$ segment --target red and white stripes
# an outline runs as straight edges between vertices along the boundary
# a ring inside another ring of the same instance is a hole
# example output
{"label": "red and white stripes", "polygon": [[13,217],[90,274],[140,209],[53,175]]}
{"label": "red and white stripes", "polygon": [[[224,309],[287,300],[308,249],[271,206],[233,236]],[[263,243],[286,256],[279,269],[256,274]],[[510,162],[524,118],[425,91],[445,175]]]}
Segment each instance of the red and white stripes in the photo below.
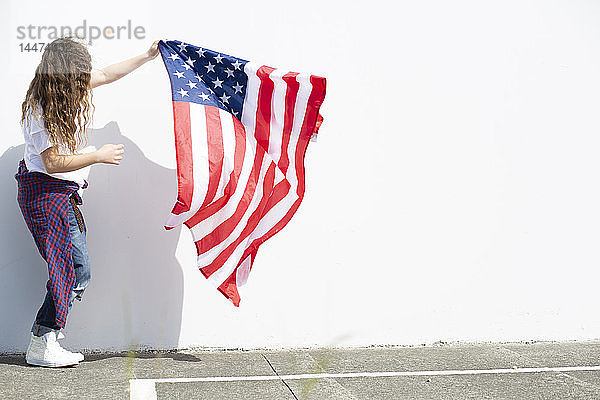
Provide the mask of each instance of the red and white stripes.
{"label": "red and white stripes", "polygon": [[325,78],[279,70],[264,66],[259,66],[250,62],[245,65],[244,72],[249,75],[241,122],[229,113],[215,107],[177,101],[173,101],[178,185],[178,200],[165,224],[167,230],[183,223],[190,228],[198,252],[197,265],[206,278],[238,307],[240,298],[237,288],[245,283],[259,246],[285,226],[298,208],[304,193],[304,156],[309,139],[317,127],[318,110],[325,96]]}

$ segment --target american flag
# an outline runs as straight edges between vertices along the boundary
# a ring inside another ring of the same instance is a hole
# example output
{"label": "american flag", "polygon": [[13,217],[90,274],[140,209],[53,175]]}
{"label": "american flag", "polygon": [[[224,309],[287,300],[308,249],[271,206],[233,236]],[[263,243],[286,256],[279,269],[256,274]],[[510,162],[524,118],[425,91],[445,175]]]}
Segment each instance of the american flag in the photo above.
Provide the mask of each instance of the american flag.
{"label": "american flag", "polygon": [[295,213],[304,196],[304,158],[309,139],[314,138],[322,121],[319,109],[324,99],[326,79],[318,76],[276,69],[176,40],[160,40],[159,49],[171,82],[178,186],[177,200],[165,224],[166,230],[184,224],[191,230],[197,251],[197,266],[206,278],[237,307],[240,301],[238,287],[245,284],[260,245],[282,229]]}

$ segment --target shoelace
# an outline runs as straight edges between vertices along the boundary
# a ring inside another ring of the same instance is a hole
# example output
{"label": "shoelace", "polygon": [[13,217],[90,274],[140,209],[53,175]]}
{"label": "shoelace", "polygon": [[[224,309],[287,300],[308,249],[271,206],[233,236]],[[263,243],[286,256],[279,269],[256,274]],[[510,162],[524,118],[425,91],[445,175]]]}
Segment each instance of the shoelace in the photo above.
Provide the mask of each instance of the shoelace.
{"label": "shoelace", "polygon": [[57,340],[53,341],[55,349],[56,349],[62,353],[64,354],[68,354],[69,356],[73,356],[77,355],[78,356],[79,355],[66,349],[62,347],[58,341],[59,340],[57,339],[61,339],[65,337],[63,333],[62,332],[58,332],[58,335],[57,333],[56,338]]}
{"label": "shoelace", "polygon": [[76,356],[76,354],[65,349],[60,346],[60,343],[59,345],[57,341],[55,344],[55,349],[56,349],[60,352],[71,357]]}

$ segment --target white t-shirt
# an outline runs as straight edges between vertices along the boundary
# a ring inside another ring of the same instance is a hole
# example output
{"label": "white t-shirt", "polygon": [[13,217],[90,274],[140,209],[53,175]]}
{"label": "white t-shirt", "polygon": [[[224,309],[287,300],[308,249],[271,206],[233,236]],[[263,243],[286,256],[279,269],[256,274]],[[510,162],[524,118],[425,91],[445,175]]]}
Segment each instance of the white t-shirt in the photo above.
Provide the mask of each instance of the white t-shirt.
{"label": "white t-shirt", "polygon": [[[60,173],[55,173],[49,174],[46,170],[41,158],[40,154],[45,150],[52,146],[48,133],[44,125],[41,114],[38,118],[34,118],[30,111],[23,123],[23,134],[25,142],[24,159],[27,169],[32,172],[36,171],[60,179],[76,182],[80,188],[79,193],[81,196],[81,188],[84,184],[89,174],[90,166],[73,171]],[[82,149],[79,143],[75,154],[87,153],[96,150],[92,145]],[[61,150],[60,154],[70,154]]]}

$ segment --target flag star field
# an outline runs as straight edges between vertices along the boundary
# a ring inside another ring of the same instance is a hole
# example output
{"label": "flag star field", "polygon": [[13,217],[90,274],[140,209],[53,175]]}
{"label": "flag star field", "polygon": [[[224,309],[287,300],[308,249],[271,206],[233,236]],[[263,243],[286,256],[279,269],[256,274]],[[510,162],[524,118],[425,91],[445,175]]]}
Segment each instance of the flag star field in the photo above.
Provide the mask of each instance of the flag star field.
{"label": "flag star field", "polygon": [[178,41],[167,40],[170,54],[164,59],[166,68],[171,76],[173,101],[187,101],[205,105],[215,106],[231,113],[238,118],[241,116],[248,78],[244,71],[244,67],[248,61]]}

